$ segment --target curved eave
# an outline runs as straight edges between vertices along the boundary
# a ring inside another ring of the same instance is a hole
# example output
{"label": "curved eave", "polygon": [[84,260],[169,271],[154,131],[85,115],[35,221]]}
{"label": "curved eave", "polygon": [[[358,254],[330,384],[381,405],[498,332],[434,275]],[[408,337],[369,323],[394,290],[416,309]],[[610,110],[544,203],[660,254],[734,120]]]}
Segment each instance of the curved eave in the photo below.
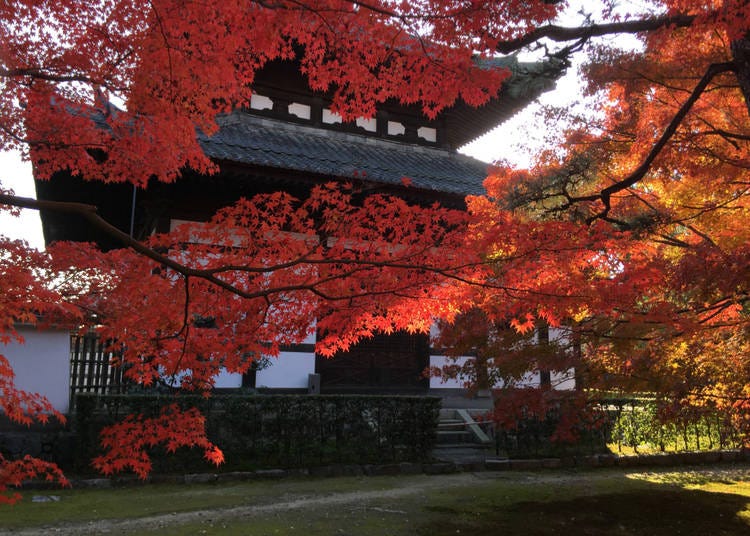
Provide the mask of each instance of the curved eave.
{"label": "curved eave", "polygon": [[563,62],[551,60],[545,62],[527,63],[510,62],[506,59],[490,62],[489,67],[509,67],[513,74],[503,86],[498,96],[481,107],[473,107],[461,102],[444,112],[446,143],[452,147],[460,147],[476,139],[489,132],[530,104],[542,94],[554,88],[557,80],[566,70]]}

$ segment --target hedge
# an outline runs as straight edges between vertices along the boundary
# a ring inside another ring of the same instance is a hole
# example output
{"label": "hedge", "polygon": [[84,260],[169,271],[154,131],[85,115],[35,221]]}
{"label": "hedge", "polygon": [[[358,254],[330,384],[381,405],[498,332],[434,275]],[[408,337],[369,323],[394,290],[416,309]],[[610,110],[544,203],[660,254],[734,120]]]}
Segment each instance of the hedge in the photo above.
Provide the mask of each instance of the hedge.
{"label": "hedge", "polygon": [[495,442],[496,452],[513,459],[560,457],[602,454],[608,452],[607,446],[609,433],[608,425],[587,427],[584,422],[577,428],[577,439],[574,443],[558,442],[553,439],[559,423],[559,416],[554,412],[549,412],[544,419],[534,418],[519,419],[513,428],[505,430],[501,428],[495,430]]}
{"label": "hedge", "polygon": [[[75,469],[81,472],[100,451],[99,433],[104,426],[115,423],[129,414],[156,415],[164,405],[177,403],[184,407],[198,407],[206,417],[208,438],[223,450],[227,461],[223,470],[312,467],[321,465],[411,462],[427,460],[435,443],[438,418],[441,401],[438,397],[409,396],[325,395],[215,395],[211,397],[131,394],[121,395],[96,395],[78,394],[75,399],[74,429],[76,438]],[[154,448],[152,455],[155,472],[202,471],[211,468],[196,450],[185,449],[171,455]]]}
{"label": "hedge", "polygon": [[578,440],[572,444],[557,443],[551,439],[559,423],[559,416],[553,411],[549,412],[544,419],[533,418],[517,420],[510,429],[497,428],[495,435],[496,451],[511,458],[525,458],[554,457],[605,453],[611,448],[616,448],[621,454],[623,446],[632,449],[634,453],[660,451],[692,451],[740,448],[743,444],[742,434],[732,422],[731,416],[714,409],[702,407],[683,407],[675,414],[674,404],[669,401],[659,401],[652,397],[635,396],[623,398],[606,398],[594,403],[585,416],[598,415],[596,425],[589,425],[583,420],[578,430]]}

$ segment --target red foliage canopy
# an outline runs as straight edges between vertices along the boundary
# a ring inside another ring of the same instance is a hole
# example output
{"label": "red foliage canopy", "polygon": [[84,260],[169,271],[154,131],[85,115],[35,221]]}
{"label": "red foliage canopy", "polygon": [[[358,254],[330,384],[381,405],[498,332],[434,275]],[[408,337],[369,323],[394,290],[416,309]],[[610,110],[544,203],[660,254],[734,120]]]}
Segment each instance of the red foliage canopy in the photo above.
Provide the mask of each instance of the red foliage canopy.
{"label": "red foliage canopy", "polygon": [[[318,349],[331,354],[376,331],[425,330],[433,319],[480,307],[487,322],[528,332],[539,320],[571,330],[570,341],[582,340],[592,378],[605,369],[627,384],[732,402],[732,408],[743,408],[750,391],[747,361],[747,209],[750,73],[749,8],[745,1],[662,1],[655,16],[623,17],[606,8],[604,22],[568,28],[550,24],[567,2],[500,0],[489,2],[308,0],[289,2],[155,0],[146,4],[129,0],[21,0],[0,5],[0,148],[20,148],[35,161],[39,179],[65,168],[87,179],[145,185],[148,180],[175,181],[186,167],[205,174],[216,170],[197,145],[195,129],[213,133],[215,116],[247,103],[256,71],[271,60],[297,57],[312,89],[333,92],[333,107],[347,119],[372,115],[377,105],[391,99],[420,106],[429,117],[461,100],[478,106],[497,93],[505,74],[481,69],[473,58],[549,45],[563,59],[587,45],[593,61],[587,73],[591,92],[599,91],[599,119],[572,117],[564,149],[542,154],[533,170],[517,171],[498,165],[486,183],[489,195],[470,199],[468,216],[435,207],[427,209],[376,196],[356,207],[347,188],[321,186],[305,201],[278,194],[237,202],[201,228],[182,228],[140,244],[121,236],[129,248],[104,254],[90,245],[60,244],[45,254],[29,253],[23,245],[3,240],[0,327],[12,337],[14,323],[50,313],[95,310],[107,319],[105,335],[118,334],[133,378],[148,384],[161,374],[179,374],[184,387],[206,388],[220,365],[235,371],[246,370],[253,356],[276,351],[281,344],[302,340],[315,321],[324,334]],[[221,455],[203,438],[199,414],[183,413],[173,436],[163,425],[175,416],[172,410],[148,424],[132,419],[111,430],[105,440],[112,450],[98,462],[105,471],[128,467],[142,473],[149,468],[143,450],[157,443],[198,445],[216,462]],[[5,360],[1,362],[4,412],[22,422],[32,415],[43,419],[50,409],[14,392]],[[644,51],[624,53],[597,45],[595,36],[644,31]],[[2,460],[2,487],[49,468],[41,462]],[[0,201],[10,205],[78,212],[97,222],[92,207],[48,205],[1,192]],[[123,101],[125,112],[107,105],[109,97]],[[107,158],[94,158],[91,149],[101,149]]]}

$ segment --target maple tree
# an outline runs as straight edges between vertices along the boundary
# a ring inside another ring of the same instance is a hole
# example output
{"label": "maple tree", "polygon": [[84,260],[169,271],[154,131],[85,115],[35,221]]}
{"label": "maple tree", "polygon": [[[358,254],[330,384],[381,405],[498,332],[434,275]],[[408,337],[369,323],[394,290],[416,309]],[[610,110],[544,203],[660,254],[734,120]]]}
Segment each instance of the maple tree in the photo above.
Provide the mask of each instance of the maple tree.
{"label": "maple tree", "polygon": [[[540,154],[531,169],[520,170],[499,162],[485,183],[489,195],[469,200],[477,246],[497,268],[492,290],[480,289],[477,299],[490,330],[510,324],[522,333],[534,329],[541,321],[566,330],[565,343],[548,355],[540,351],[525,361],[531,369],[575,367],[587,388],[651,392],[661,397],[665,419],[691,407],[721,411],[746,435],[750,378],[747,374],[748,298],[747,197],[750,138],[748,75],[748,7],[746,2],[659,2],[660,15],[650,19],[594,24],[588,30],[543,27],[515,44],[526,44],[543,35],[587,49],[586,88],[597,109],[596,114],[549,108],[549,115],[568,127],[559,146]],[[615,28],[644,30],[641,49],[629,50],[589,41],[590,36],[607,34]],[[519,392],[515,400],[507,396],[496,415],[500,421],[519,406],[530,407],[528,392]],[[559,393],[535,391],[537,414],[559,406]],[[508,377],[524,369],[513,359],[494,359],[495,376]],[[512,355],[517,346],[510,345],[494,352]],[[590,397],[592,391],[571,392],[571,398]]]}
{"label": "maple tree", "polygon": [[[750,87],[749,6],[738,0],[655,2],[654,14],[622,16],[604,1],[604,22],[565,27],[552,24],[566,1],[414,2],[316,0],[288,2],[154,0],[146,4],[125,0],[21,0],[0,5],[0,78],[0,149],[19,148],[34,161],[40,180],[63,168],[88,179],[144,186],[150,180],[175,181],[186,167],[207,175],[218,169],[199,148],[194,131],[216,132],[216,116],[248,103],[255,73],[271,60],[296,58],[312,89],[332,92],[332,107],[346,119],[372,115],[377,105],[391,99],[420,106],[431,118],[460,99],[477,106],[496,94],[508,73],[481,68],[474,58],[541,48],[564,62],[583,49],[590,55],[589,91],[598,97],[600,116],[571,117],[563,148],[544,152],[531,170],[496,165],[486,183],[487,195],[468,199],[467,215],[372,195],[359,207],[346,187],[320,186],[304,201],[277,194],[244,200],[219,212],[209,226],[181,228],[139,243],[101,220],[92,206],[22,199],[2,190],[0,201],[9,206],[77,213],[121,240],[126,249],[104,253],[87,244],[60,244],[36,256],[17,243],[4,241],[2,329],[12,335],[14,322],[43,315],[77,318],[90,309],[107,318],[104,336],[115,335],[123,345],[122,361],[132,378],[147,385],[162,375],[174,375],[184,388],[206,389],[220,366],[241,373],[260,353],[272,354],[282,344],[302,340],[314,324],[322,333],[317,350],[329,354],[377,331],[426,330],[436,316],[450,320],[477,307],[490,330],[511,325],[521,335],[543,322],[567,331],[582,353],[559,347],[544,364],[539,359],[485,359],[491,377],[512,378],[528,364],[547,369],[576,365],[593,379],[618,379],[613,385],[680,393],[744,415],[750,389],[746,371],[747,235],[746,208]],[[128,420],[105,436],[111,452],[96,463],[106,472],[129,466],[143,475],[149,468],[143,449],[155,444],[200,446],[211,460],[220,461],[222,454],[201,435],[200,415],[171,407],[153,421]],[[2,461],[1,487],[48,468],[41,461]],[[643,35],[643,51],[625,52],[603,46],[596,37],[623,33]],[[49,407],[26,403],[23,413],[3,408],[14,419],[46,418]],[[9,367],[1,366],[4,399],[14,392]],[[116,110],[108,98],[120,98],[127,110]]]}

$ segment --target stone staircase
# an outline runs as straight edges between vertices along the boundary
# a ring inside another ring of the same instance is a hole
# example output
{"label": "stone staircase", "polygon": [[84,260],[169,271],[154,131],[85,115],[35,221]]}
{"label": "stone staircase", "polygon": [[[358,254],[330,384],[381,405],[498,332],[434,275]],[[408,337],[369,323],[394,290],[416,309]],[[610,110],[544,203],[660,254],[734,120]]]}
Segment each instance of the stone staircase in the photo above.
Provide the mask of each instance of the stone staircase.
{"label": "stone staircase", "polygon": [[476,443],[474,436],[469,429],[465,420],[458,413],[458,409],[441,409],[438,426],[437,444],[446,447],[453,445],[464,445]]}
{"label": "stone staircase", "polygon": [[437,443],[432,455],[438,460],[452,462],[469,469],[474,466],[478,469],[483,468],[486,459],[494,457],[494,440],[472,416],[484,412],[480,409],[474,410],[467,408],[442,408],[440,413],[437,436]]}

